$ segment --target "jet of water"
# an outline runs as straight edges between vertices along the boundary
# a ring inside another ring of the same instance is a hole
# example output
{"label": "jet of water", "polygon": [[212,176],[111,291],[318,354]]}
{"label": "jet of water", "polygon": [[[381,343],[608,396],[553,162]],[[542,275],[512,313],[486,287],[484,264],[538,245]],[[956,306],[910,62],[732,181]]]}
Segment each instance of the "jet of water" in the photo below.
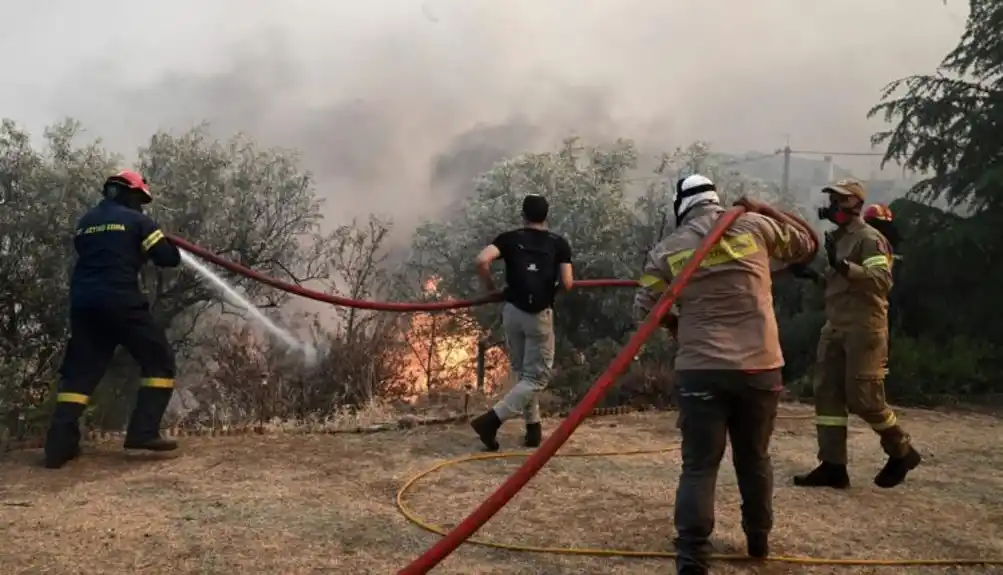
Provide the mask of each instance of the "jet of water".
{"label": "jet of water", "polygon": [[284,343],[290,351],[301,351],[309,367],[316,365],[318,358],[317,350],[312,345],[298,341],[291,333],[276,324],[251,302],[205,265],[187,252],[180,249],[181,258],[184,264],[209,281],[232,303],[241,307]]}

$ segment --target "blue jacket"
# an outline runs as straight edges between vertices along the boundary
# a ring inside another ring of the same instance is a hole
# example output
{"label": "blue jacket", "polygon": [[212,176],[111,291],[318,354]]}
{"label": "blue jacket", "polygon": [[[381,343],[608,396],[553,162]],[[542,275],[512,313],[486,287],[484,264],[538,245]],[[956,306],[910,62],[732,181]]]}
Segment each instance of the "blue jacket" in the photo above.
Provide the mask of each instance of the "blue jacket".
{"label": "blue jacket", "polygon": [[85,214],[76,225],[74,245],[78,258],[73,270],[70,285],[70,307],[81,308],[134,307],[149,304],[140,287],[139,272],[148,259],[159,267],[177,267],[180,263],[180,251],[166,239],[163,232],[153,220],[140,212],[106,198]]}

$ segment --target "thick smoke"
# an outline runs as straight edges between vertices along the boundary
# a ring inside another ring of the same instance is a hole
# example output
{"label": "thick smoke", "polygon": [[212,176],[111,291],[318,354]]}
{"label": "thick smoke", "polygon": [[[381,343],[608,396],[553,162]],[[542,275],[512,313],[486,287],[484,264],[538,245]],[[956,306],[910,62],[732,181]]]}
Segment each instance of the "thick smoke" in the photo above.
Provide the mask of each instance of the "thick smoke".
{"label": "thick smoke", "polygon": [[[0,45],[7,57],[0,112],[36,130],[66,114],[77,118],[115,150],[128,154],[157,128],[180,130],[206,119],[221,137],[240,129],[269,144],[300,149],[305,165],[317,174],[331,224],[375,210],[407,223],[447,205],[475,174],[512,150],[549,147],[573,131],[595,138],[632,137],[655,152],[700,138],[725,151],[772,151],[790,138],[795,149],[869,150],[868,136],[880,125],[864,118],[885,82],[908,74],[930,71],[959,37],[964,6],[945,6],[938,0],[756,0],[587,1],[583,0],[377,0],[370,2],[228,0],[151,3],[99,0],[83,3],[60,0],[42,4],[14,3],[1,9],[6,26]],[[875,160],[839,160],[866,173],[877,165]]]}

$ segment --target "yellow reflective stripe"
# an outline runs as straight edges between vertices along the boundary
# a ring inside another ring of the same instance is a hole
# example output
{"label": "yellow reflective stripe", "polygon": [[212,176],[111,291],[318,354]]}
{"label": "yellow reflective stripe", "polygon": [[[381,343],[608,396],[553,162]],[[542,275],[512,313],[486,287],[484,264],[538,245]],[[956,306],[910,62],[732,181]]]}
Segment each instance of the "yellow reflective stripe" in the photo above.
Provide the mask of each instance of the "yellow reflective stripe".
{"label": "yellow reflective stripe", "polygon": [[897,425],[897,416],[892,411],[887,411],[886,416],[884,421],[879,423],[871,424],[872,429],[875,431],[881,431],[889,429]]}
{"label": "yellow reflective stripe", "polygon": [[861,265],[866,268],[888,268],[889,264],[889,258],[884,255],[877,255],[864,259]]}
{"label": "yellow reflective stripe", "polygon": [[792,234],[790,229],[785,225],[778,222],[774,222],[774,227],[776,231],[776,243],[774,251],[779,259],[786,260],[791,258],[796,254],[793,254]]}
{"label": "yellow reflective stripe", "polygon": [[777,235],[777,239],[778,249],[782,249],[788,247],[791,241],[791,235],[790,231],[785,224],[776,223]]}
{"label": "yellow reflective stripe", "polygon": [[815,416],[815,422],[817,426],[834,427],[848,427],[848,417],[842,416]]}
{"label": "yellow reflective stripe", "polygon": [[638,283],[641,287],[649,289],[664,289],[665,283],[662,279],[656,276],[648,274],[644,274],[638,281]]}
{"label": "yellow reflective stripe", "polygon": [[90,397],[84,394],[67,392],[62,392],[57,395],[57,402],[62,403],[71,403],[83,405],[87,405]]}
{"label": "yellow reflective stripe", "polygon": [[[747,257],[759,251],[759,247],[751,233],[744,233],[728,238],[722,238],[709,252],[700,264],[700,268],[708,268]],[[667,256],[667,261],[673,274],[678,274],[696,250],[685,250]]]}
{"label": "yellow reflective stripe", "polygon": [[144,378],[141,382],[141,386],[145,387],[170,389],[174,387],[174,379],[168,378]]}
{"label": "yellow reflective stripe", "polygon": [[160,230],[156,230],[144,239],[142,243],[142,250],[147,251],[155,244],[159,241],[164,238],[164,233]]}

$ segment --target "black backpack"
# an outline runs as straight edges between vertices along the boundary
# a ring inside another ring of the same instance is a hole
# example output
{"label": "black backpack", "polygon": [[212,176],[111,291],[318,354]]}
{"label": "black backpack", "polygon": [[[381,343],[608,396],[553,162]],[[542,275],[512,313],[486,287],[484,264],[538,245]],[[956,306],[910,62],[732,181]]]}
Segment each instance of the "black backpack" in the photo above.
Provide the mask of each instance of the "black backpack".
{"label": "black backpack", "polygon": [[515,247],[511,254],[507,254],[509,272],[505,292],[507,300],[520,309],[529,313],[538,313],[552,306],[558,283],[556,244],[552,236],[545,238],[535,238],[520,230],[516,236]]}

